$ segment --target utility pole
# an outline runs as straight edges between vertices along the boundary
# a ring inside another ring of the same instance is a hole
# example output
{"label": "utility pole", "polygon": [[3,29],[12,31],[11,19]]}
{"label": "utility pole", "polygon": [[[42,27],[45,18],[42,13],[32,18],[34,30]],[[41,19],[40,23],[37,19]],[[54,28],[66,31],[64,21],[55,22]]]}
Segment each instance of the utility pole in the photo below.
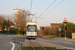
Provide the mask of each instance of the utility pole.
{"label": "utility pole", "polygon": [[[30,15],[34,16],[34,14],[27,14],[29,15],[29,19],[30,19]],[[32,22],[32,18],[31,20],[28,20]]]}
{"label": "utility pole", "polygon": [[35,19],[36,17],[36,24],[37,22],[37,12],[36,15]]}

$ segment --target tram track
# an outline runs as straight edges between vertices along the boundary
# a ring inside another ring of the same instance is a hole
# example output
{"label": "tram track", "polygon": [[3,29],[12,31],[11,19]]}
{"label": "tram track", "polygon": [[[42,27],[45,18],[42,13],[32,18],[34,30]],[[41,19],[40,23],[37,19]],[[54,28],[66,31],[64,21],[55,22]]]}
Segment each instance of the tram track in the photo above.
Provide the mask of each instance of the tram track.
{"label": "tram track", "polygon": [[29,40],[31,45],[33,48],[35,50],[35,48],[32,43],[31,40]]}
{"label": "tram track", "polygon": [[35,48],[39,47],[38,48],[40,47],[44,49],[42,50],[46,50],[44,47],[48,46],[49,48],[49,46],[58,48],[67,49],[75,49],[73,45],[67,44],[63,42],[58,41],[56,40],[50,39],[44,38],[46,39],[42,38],[37,38],[36,40],[30,39],[31,40],[27,39],[26,38],[26,42],[30,45],[28,46],[33,47],[34,50],[38,50]]}
{"label": "tram track", "polygon": [[36,50],[35,46],[36,47],[41,47],[45,49],[43,50],[45,50],[47,49],[43,47],[40,43],[35,40],[29,40],[31,45],[32,46],[34,50]]}

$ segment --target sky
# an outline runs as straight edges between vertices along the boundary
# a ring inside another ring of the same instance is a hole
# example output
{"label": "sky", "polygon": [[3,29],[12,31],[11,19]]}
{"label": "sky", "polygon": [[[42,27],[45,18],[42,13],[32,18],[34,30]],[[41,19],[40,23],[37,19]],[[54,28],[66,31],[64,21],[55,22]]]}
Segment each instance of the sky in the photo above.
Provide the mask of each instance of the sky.
{"label": "sky", "polygon": [[[66,17],[69,22],[75,22],[75,0],[63,0],[63,2],[61,4],[59,4],[62,0],[55,0],[55,2],[51,5],[51,4],[54,0],[34,0],[32,1],[32,8],[31,8],[31,13],[35,15],[33,16],[33,21],[36,21],[35,18],[36,17],[36,14],[35,13],[37,13],[37,18],[42,12],[44,12],[40,17],[40,19],[37,19],[37,26],[39,27],[39,26],[50,26],[50,23],[57,23],[57,22],[62,23],[65,17]],[[29,10],[30,11],[30,4],[31,4],[31,0],[0,0],[0,15],[3,15],[4,14],[4,15],[6,14],[6,15],[11,15],[14,14],[14,9],[17,8],[17,4],[19,8],[21,9]],[[49,9],[46,12],[44,12],[49,7]],[[58,5],[56,8],[54,8],[56,5]],[[48,6],[51,5],[51,7]],[[59,5],[58,5],[59,4]],[[54,9],[53,8],[54,8]],[[53,10],[52,10],[53,9]],[[52,10],[52,11],[51,10]],[[50,11],[50,12],[49,11]],[[49,13],[48,13],[49,12]],[[47,13],[48,13],[48,14]],[[47,15],[46,14],[47,14]],[[42,18],[43,17],[43,18]]]}

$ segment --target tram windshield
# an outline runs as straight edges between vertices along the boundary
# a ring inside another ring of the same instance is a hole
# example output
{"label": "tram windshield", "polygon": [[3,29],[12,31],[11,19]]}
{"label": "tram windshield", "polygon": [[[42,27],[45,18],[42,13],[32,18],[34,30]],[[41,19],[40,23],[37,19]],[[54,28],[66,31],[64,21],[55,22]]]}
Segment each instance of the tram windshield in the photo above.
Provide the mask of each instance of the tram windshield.
{"label": "tram windshield", "polygon": [[28,32],[36,32],[36,26],[28,26]]}

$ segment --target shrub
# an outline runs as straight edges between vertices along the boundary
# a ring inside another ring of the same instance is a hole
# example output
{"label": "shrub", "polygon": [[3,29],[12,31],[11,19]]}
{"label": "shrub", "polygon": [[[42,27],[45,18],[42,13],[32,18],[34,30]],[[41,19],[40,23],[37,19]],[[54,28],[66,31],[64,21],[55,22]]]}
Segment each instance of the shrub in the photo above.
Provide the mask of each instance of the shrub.
{"label": "shrub", "polygon": [[46,34],[55,35],[56,35],[57,31],[57,28],[55,27],[45,27],[44,30],[44,34],[48,35]]}
{"label": "shrub", "polygon": [[14,28],[10,28],[9,33],[14,34],[18,33],[18,29]]}

